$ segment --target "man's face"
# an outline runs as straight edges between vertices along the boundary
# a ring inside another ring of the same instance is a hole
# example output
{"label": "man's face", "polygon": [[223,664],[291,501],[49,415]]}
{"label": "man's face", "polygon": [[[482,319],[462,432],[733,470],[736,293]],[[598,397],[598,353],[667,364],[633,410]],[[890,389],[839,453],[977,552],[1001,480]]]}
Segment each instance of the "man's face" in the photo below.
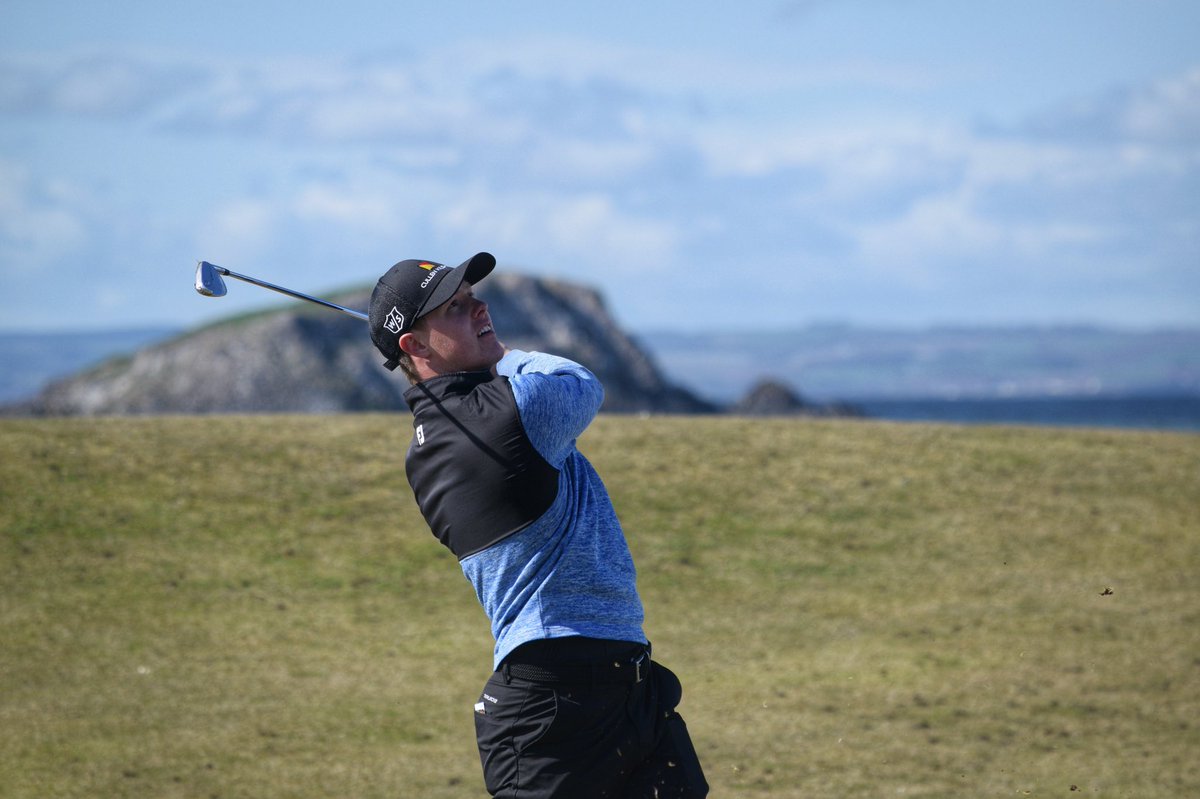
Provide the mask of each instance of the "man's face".
{"label": "man's face", "polygon": [[492,328],[492,322],[485,302],[475,298],[471,284],[463,283],[457,293],[448,301],[422,318],[415,333],[423,338],[429,350],[429,365],[438,375],[455,372],[491,369],[504,356],[504,348]]}

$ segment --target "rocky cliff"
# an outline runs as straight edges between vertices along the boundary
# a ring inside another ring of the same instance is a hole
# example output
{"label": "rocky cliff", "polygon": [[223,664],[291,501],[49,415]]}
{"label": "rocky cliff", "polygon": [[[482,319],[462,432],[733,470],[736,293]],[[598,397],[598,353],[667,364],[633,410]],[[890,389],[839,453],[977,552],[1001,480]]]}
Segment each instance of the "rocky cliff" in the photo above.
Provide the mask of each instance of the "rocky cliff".
{"label": "rocky cliff", "polygon": [[[405,377],[382,369],[382,358],[370,343],[364,322],[302,302],[283,310],[232,319],[178,337],[57,382],[15,411],[37,415],[77,415],[234,412],[342,412],[404,409]],[[705,413],[718,409],[681,388],[668,384],[645,352],[613,322],[598,292],[575,284],[499,272],[479,285],[479,293],[489,304],[500,338],[511,347],[554,352],[582,363],[598,375],[606,387],[606,412]],[[367,308],[369,288],[331,298],[349,308]]]}

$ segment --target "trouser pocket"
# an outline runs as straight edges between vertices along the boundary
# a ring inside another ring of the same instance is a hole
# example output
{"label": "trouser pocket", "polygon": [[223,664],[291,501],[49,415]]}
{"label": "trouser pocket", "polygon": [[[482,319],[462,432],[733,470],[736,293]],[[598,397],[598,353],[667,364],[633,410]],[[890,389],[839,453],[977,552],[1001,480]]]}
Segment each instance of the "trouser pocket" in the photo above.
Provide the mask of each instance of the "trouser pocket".
{"label": "trouser pocket", "polygon": [[519,761],[523,754],[545,736],[553,724],[557,713],[556,693],[549,687],[524,683],[507,685],[502,676],[494,675],[487,683],[475,707],[475,725],[477,742],[487,790],[492,796],[503,796],[519,787]]}
{"label": "trouser pocket", "polygon": [[628,686],[616,684],[579,686],[535,683],[522,680],[506,681],[502,675],[494,675],[485,688],[476,706],[475,721],[477,739],[486,787],[493,797],[566,797],[578,799],[624,797],[623,787],[631,771],[649,749],[638,745],[638,736],[626,718]]}

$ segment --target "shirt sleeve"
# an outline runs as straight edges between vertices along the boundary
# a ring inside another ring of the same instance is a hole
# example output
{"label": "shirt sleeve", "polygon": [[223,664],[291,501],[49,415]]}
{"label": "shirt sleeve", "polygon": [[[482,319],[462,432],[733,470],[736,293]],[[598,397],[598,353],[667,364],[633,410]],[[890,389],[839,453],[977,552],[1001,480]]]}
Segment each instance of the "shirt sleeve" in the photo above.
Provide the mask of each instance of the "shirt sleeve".
{"label": "shirt sleeve", "polygon": [[497,373],[509,379],[525,433],[540,455],[555,467],[560,467],[575,447],[575,442],[599,411],[604,399],[604,390],[599,380],[585,367],[568,359],[543,353],[512,350],[498,363]]}

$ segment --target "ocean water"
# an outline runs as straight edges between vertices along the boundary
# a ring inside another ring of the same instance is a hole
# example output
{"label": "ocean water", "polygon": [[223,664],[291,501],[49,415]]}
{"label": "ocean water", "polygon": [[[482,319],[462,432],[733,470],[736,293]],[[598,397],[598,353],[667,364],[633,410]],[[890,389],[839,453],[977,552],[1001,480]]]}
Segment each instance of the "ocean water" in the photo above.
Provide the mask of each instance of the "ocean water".
{"label": "ocean water", "polygon": [[982,399],[864,399],[850,401],[869,417],[897,421],[935,421],[966,424],[999,424],[1150,429],[1200,432],[1200,395],[1152,395],[1148,396],[1103,396]]}

